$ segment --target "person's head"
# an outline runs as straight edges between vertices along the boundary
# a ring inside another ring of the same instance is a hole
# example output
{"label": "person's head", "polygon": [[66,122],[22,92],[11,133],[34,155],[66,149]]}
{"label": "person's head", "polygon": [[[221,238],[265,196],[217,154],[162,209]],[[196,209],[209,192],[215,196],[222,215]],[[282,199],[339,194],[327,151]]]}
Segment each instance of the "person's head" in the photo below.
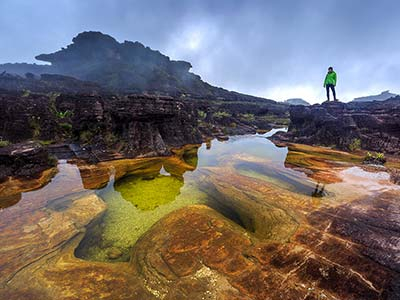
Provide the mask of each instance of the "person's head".
{"label": "person's head", "polygon": [[329,67],[328,70],[328,72],[333,72],[333,67]]}

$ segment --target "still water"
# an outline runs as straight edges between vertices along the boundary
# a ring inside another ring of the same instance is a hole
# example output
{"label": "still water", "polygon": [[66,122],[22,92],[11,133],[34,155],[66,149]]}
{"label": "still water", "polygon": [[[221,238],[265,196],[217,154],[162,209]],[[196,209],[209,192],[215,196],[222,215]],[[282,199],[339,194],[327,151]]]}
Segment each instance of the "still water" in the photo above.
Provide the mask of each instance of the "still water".
{"label": "still water", "polygon": [[[381,172],[367,172],[354,165],[352,160],[346,156],[342,158],[335,153],[332,155],[321,150],[317,154],[303,153],[296,149],[276,146],[266,138],[275,133],[278,129],[262,135],[233,136],[227,142],[214,140],[199,146],[189,146],[176,150],[173,157],[118,161],[91,166],[89,174],[84,173],[85,166],[77,165],[64,161],[59,161],[58,172],[47,185],[37,190],[20,193],[16,199],[14,194],[10,206],[2,209],[9,212],[17,206],[21,209],[29,209],[32,202],[38,207],[50,207],[56,210],[62,210],[69,205],[70,199],[82,196],[82,193],[94,193],[107,204],[107,208],[102,216],[94,220],[89,226],[84,238],[75,251],[76,256],[83,259],[95,261],[128,261],[132,247],[143,234],[162,217],[171,212],[185,206],[197,204],[204,204],[217,210],[223,215],[260,238],[284,241],[290,238],[306,212],[324,205],[333,205],[354,199],[364,194],[395,188],[389,181],[388,174]],[[330,173],[334,170],[336,178],[332,181]],[[321,171],[319,176],[309,176],[317,171]],[[49,198],[57,201],[48,202]],[[44,202],[38,206],[38,201]]]}

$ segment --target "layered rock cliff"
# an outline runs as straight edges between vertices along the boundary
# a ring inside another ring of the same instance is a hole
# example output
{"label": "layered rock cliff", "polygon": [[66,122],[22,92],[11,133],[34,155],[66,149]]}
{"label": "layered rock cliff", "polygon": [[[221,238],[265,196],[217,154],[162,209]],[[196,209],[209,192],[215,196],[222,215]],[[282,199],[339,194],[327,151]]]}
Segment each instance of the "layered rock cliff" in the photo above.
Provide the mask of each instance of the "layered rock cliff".
{"label": "layered rock cliff", "polygon": [[149,156],[168,155],[170,148],[195,143],[201,142],[201,136],[197,128],[197,111],[192,104],[176,100],[170,97],[134,96],[103,96],[56,94],[48,95],[9,93],[0,95],[0,135],[2,140],[14,143],[35,139],[43,144],[51,144],[59,142],[69,144],[72,152],[76,155],[89,159],[100,160],[111,158]]}
{"label": "layered rock cliff", "polygon": [[272,139],[299,143],[332,146],[342,149],[353,150],[360,147],[364,149],[393,154],[400,154],[400,96],[386,101],[380,101],[361,103],[354,103],[326,102],[320,105],[315,105],[307,107],[301,106],[292,106],[290,109],[290,125],[287,133],[278,133]]}

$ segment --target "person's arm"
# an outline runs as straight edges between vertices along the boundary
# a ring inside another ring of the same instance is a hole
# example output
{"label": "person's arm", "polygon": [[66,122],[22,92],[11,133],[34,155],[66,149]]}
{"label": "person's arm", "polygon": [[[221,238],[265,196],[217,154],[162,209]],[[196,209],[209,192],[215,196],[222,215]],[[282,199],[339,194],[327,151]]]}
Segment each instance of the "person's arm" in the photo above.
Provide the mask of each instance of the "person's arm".
{"label": "person's arm", "polygon": [[337,75],[335,71],[334,76],[334,86],[336,86],[337,82]]}
{"label": "person's arm", "polygon": [[328,75],[328,73],[325,78],[323,86],[324,86],[324,89],[326,87],[326,83]]}

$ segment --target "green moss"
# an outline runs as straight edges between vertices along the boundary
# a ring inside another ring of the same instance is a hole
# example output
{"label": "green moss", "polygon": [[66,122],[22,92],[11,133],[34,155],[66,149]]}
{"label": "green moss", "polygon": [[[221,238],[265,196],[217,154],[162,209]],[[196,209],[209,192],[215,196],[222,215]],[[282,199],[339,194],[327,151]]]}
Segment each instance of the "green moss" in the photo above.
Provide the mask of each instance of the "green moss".
{"label": "green moss", "polygon": [[52,140],[39,140],[38,142],[43,146],[47,146],[52,144],[55,142]]}
{"label": "green moss", "polygon": [[[107,204],[107,211],[101,223],[93,227],[86,236],[77,250],[76,255],[81,258],[97,261],[125,261],[129,260],[132,247],[141,236],[153,225],[160,219],[169,213],[182,207],[198,203],[205,203],[207,198],[206,194],[198,190],[197,186],[191,184],[181,185],[184,183],[173,177],[165,178],[166,176],[157,177],[152,180],[145,180],[141,178],[131,176],[118,181],[115,185],[124,190],[123,194],[129,196],[131,201],[124,199],[121,193],[112,188],[106,189],[99,195]],[[116,259],[110,259],[109,254],[111,250],[116,248],[124,254]],[[141,209],[132,204],[135,202],[144,209]],[[147,193],[147,195],[140,195],[140,193]]]}

